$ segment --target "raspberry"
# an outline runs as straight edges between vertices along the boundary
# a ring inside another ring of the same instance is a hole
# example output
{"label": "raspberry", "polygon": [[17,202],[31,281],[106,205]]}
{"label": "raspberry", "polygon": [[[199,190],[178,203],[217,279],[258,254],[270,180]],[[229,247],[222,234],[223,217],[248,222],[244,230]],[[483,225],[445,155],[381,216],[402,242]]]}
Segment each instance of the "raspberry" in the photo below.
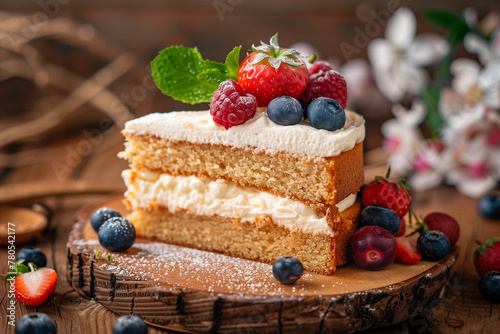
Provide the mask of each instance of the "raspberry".
{"label": "raspberry", "polygon": [[329,63],[325,61],[316,61],[311,67],[309,70],[310,75],[312,75],[321,71],[326,72],[333,69]]}
{"label": "raspberry", "polygon": [[347,88],[345,80],[339,73],[333,70],[329,70],[325,72],[319,72],[310,76],[308,85],[302,94],[300,99],[304,106],[313,99],[320,97],[328,97],[337,100],[343,108],[346,108],[347,96]]}
{"label": "raspberry", "polygon": [[223,126],[226,130],[233,126],[242,124],[254,117],[257,109],[257,100],[252,94],[246,94],[242,87],[238,83],[231,79],[228,79],[220,84],[218,88],[213,94],[210,105],[210,113],[213,117],[214,122],[219,125]]}

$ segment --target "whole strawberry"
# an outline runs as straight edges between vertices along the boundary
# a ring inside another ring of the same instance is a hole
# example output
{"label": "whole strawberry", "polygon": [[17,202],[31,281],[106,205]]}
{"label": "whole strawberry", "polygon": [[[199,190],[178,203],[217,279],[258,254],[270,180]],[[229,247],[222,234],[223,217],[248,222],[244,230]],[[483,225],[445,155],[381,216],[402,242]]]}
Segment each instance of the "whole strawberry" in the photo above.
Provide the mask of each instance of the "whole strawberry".
{"label": "whole strawberry", "polygon": [[325,71],[321,70],[317,70],[317,73],[311,75],[307,86],[300,98],[301,102],[305,106],[312,100],[321,97],[331,98],[337,101],[345,109],[347,105],[347,86],[344,77],[339,73],[333,70],[329,70]]}
{"label": "whole strawberry", "polygon": [[390,173],[390,168],[389,168],[385,178],[377,176],[374,181],[367,185],[363,192],[362,199],[363,208],[372,205],[377,205],[391,209],[397,213],[400,218],[404,217],[409,210],[411,203],[410,191],[407,183],[405,179],[402,179],[397,182],[392,182],[388,181]]}
{"label": "whole strawberry", "polygon": [[479,246],[474,253],[474,262],[476,270],[480,276],[492,271],[500,271],[500,238],[491,238],[486,242]]}
{"label": "whole strawberry", "polygon": [[253,51],[244,59],[239,68],[238,75],[238,82],[246,92],[255,96],[259,107],[267,107],[270,101],[277,97],[285,95],[298,99],[306,87],[309,79],[309,72],[305,64],[300,58],[304,57],[297,50],[291,49],[282,49],[278,44],[277,34],[270,39],[270,45],[263,43],[259,47],[252,46]]}

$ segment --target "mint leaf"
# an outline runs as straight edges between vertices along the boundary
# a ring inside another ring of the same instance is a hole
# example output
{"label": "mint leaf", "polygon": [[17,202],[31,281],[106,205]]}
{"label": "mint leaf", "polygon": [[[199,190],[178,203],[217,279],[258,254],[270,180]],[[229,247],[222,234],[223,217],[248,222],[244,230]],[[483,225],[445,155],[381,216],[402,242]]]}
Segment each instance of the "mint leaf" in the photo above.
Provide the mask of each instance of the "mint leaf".
{"label": "mint leaf", "polygon": [[[181,46],[172,46],[161,51],[151,64],[152,68],[152,75],[155,82],[159,89],[165,94],[179,101],[191,104],[204,103],[210,102],[212,95],[221,82],[229,78],[227,65],[203,59],[197,48],[188,48]],[[234,50],[230,53],[231,57],[231,70],[234,71],[234,59],[235,55]]]}
{"label": "mint leaf", "polygon": [[237,81],[238,74],[239,68],[239,55],[241,50],[241,46],[237,47],[236,47],[227,55],[225,63],[228,72],[227,74],[228,78],[232,79],[236,81]]}

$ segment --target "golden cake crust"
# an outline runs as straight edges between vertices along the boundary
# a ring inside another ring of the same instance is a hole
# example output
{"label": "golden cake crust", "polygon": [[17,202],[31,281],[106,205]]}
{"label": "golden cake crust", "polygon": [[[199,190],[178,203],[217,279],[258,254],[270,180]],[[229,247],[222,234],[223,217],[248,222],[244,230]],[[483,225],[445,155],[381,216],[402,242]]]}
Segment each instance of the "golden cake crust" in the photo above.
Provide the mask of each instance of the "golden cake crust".
{"label": "golden cake crust", "polygon": [[141,171],[146,170],[174,175],[193,175],[204,178],[223,179],[244,187],[250,187],[284,197],[298,200],[310,205],[321,212],[325,213],[329,210],[336,211],[332,207],[349,195],[358,191],[364,180],[362,143],[358,143],[350,150],[333,157],[312,157],[295,154],[252,148],[243,149],[221,145],[205,144],[195,144],[183,141],[172,141],[148,135],[139,135],[126,131],[122,133],[127,137],[126,150],[119,155],[129,160],[133,170]]}
{"label": "golden cake crust", "polygon": [[348,251],[348,243],[357,226],[356,220],[361,206],[357,203],[338,216],[339,224],[333,236],[319,233],[307,233],[297,230],[292,231],[273,223],[271,217],[258,218],[251,222],[243,222],[237,218],[229,218],[217,216],[210,216],[192,215],[182,210],[173,213],[160,206],[151,207],[147,209],[137,209],[127,217],[134,225],[138,236],[141,237],[204,250],[218,252],[226,255],[245,258],[271,264],[282,256],[293,256],[299,259],[307,270],[327,275],[349,260]]}

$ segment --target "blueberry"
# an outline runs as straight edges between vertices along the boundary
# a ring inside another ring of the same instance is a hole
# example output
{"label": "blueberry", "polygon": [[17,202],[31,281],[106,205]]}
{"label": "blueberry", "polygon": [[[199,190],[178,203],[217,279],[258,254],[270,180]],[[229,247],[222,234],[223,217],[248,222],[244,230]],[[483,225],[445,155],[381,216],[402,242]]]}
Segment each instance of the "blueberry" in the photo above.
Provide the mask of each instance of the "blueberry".
{"label": "blueberry", "polygon": [[52,318],[47,315],[43,313],[29,313],[31,314],[24,315],[17,323],[15,327],[15,334],[36,334],[34,333],[43,334],[56,334],[56,326]]}
{"label": "blueberry", "polygon": [[302,106],[299,101],[294,98],[287,96],[281,96],[272,100],[269,104],[267,108],[267,113],[270,119],[275,123],[281,125],[292,125],[296,124],[300,122],[304,116],[304,112]]}
{"label": "blueberry", "polygon": [[134,315],[126,315],[118,318],[113,327],[113,334],[147,334],[147,326],[145,322],[139,317]]}
{"label": "blueberry", "polygon": [[422,260],[433,261],[438,261],[446,257],[450,251],[451,245],[447,237],[442,232],[434,231],[430,231],[423,234],[418,238],[417,243],[417,248],[418,252],[422,255]]}
{"label": "blueberry", "polygon": [[490,195],[483,198],[479,201],[478,205],[478,209],[481,214],[485,217],[489,219],[495,220],[496,219],[500,219],[500,194],[495,194],[497,195]]}
{"label": "blueberry", "polygon": [[278,281],[284,284],[293,284],[302,276],[303,272],[303,266],[301,262],[297,259],[292,257],[282,257],[277,260],[273,265],[272,269],[273,275]]}
{"label": "blueberry", "polygon": [[491,302],[500,302],[500,272],[494,271],[487,273],[482,276],[479,282],[479,290],[482,295],[486,299]]}
{"label": "blueberry", "polygon": [[105,207],[104,207],[95,211],[92,215],[90,220],[93,228],[97,233],[102,224],[107,220],[114,217],[121,217],[120,213],[117,211],[113,209]]}
{"label": "blueberry", "polygon": [[384,228],[392,234],[397,233],[400,227],[401,220],[396,212],[390,209],[381,206],[373,205],[369,205],[362,210],[359,219],[359,223],[360,227],[371,225],[372,226],[378,226]]}
{"label": "blueberry", "polygon": [[29,263],[33,263],[38,267],[45,267],[47,263],[47,259],[45,254],[39,249],[35,247],[26,247],[22,249],[21,249],[17,255],[16,261],[17,260],[25,259],[24,264],[26,265]]}
{"label": "blueberry", "polygon": [[121,217],[114,217],[109,219],[103,224],[99,230],[98,235],[98,239],[100,244],[105,248],[111,251],[116,252],[121,252],[125,251],[133,245],[135,241],[136,235],[135,229],[131,222],[125,218]]}
{"label": "blueberry", "polygon": [[358,192],[357,192],[356,196],[358,201],[362,202],[362,197],[364,189],[367,187],[367,184],[363,184]]}
{"label": "blueberry", "polygon": [[346,117],[345,112],[341,105],[335,100],[330,98],[320,97],[315,99],[308,105],[307,110],[307,116],[312,126],[318,129],[325,129],[330,131],[334,131],[342,128],[346,121]]}

